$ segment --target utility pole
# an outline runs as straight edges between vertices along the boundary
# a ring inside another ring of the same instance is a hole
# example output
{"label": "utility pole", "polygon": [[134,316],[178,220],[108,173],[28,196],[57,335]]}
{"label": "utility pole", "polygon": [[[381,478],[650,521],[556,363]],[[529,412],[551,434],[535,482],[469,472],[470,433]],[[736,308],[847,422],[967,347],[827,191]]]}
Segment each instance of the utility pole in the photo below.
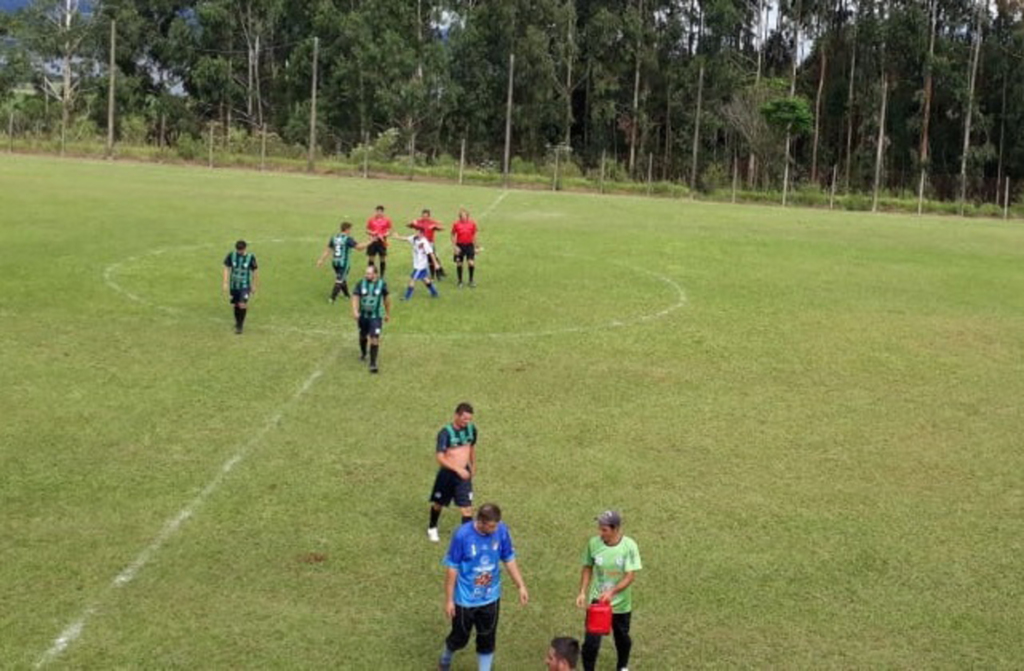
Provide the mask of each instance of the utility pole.
{"label": "utility pole", "polygon": [[108,81],[108,108],[107,121],[108,125],[107,136],[106,157],[108,160],[113,158],[114,136],[115,96],[115,67],[116,39],[116,20],[112,19],[110,27],[110,43],[109,58]]}
{"label": "utility pole", "polygon": [[315,36],[312,64],[311,108],[309,141],[307,163],[307,171],[312,172],[314,168],[316,145],[317,101],[317,94],[319,38]]}
{"label": "utility pole", "polygon": [[504,168],[503,166],[505,188],[508,188],[510,181],[510,159],[511,137],[511,119],[513,96],[514,58],[514,53],[510,53],[509,58],[509,70],[506,113],[505,145],[504,150]]}

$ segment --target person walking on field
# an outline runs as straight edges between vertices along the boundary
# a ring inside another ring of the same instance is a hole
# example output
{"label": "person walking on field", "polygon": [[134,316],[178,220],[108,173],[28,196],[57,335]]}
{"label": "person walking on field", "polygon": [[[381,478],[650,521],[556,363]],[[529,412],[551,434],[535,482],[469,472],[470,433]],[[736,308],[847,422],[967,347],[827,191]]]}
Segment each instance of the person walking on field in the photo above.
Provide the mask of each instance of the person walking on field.
{"label": "person walking on field", "polygon": [[416,280],[422,281],[426,286],[432,297],[437,298],[439,295],[429,275],[429,259],[433,252],[433,247],[422,233],[411,236],[395,236],[396,238],[409,242],[412,246],[413,269],[402,301],[406,301],[410,299],[414,291]]}
{"label": "person walking on field", "polygon": [[247,243],[243,240],[238,240],[235,245],[235,249],[227,254],[223,262],[223,279],[222,292],[226,293],[230,292],[230,301],[234,308],[235,326],[235,333],[241,336],[247,314],[249,300],[255,293],[258,287],[258,266],[255,255],[247,252]]}
{"label": "person walking on field", "polygon": [[[632,587],[636,572],[642,568],[641,558],[636,541],[622,534],[622,516],[617,510],[606,510],[597,517],[598,535],[590,538],[583,553],[580,587],[576,602],[577,607],[584,608],[589,604],[600,602],[612,604],[612,631],[618,658],[616,669],[627,671],[632,644],[630,633],[630,624],[632,608]],[[601,644],[601,636],[587,633],[582,648],[583,667],[585,671],[594,671]]]}
{"label": "person walking on field", "polygon": [[500,608],[501,586],[500,566],[503,562],[517,588],[520,604],[525,606],[529,600],[528,590],[518,567],[513,543],[507,527],[501,520],[501,510],[496,504],[488,503],[480,507],[475,520],[463,524],[453,535],[443,562],[446,568],[445,585],[445,615],[451,622],[451,631],[445,640],[444,648],[438,666],[439,671],[450,671],[453,654],[467,645],[473,629],[476,629],[476,648],[479,671],[490,671],[494,660]]}
{"label": "person walking on field", "polygon": [[445,230],[442,225],[431,217],[431,211],[428,209],[422,209],[421,218],[409,224],[409,227],[419,231],[427,240],[431,245],[432,250],[429,257],[431,278],[435,278],[440,281],[444,279],[445,273],[434,248],[436,233]]}
{"label": "person walking on field", "polygon": [[390,321],[391,303],[386,282],[378,277],[374,265],[369,265],[366,270],[364,278],[354,287],[351,302],[353,317],[357,322],[359,330],[359,342],[362,360],[366,360],[368,343],[370,356],[369,373],[378,374],[378,355],[383,323]]}
{"label": "person walking on field", "polygon": [[437,543],[440,539],[437,526],[442,510],[454,499],[461,512],[463,525],[472,520],[473,476],[476,472],[476,445],[480,436],[473,421],[474,409],[470,403],[462,402],[456,407],[452,421],[441,428],[437,436],[435,454],[439,467],[430,497],[430,515],[427,533],[429,541]]}
{"label": "person walking on field", "polygon": [[366,229],[372,240],[367,248],[367,256],[369,265],[375,265],[374,260],[376,256],[379,278],[384,279],[386,268],[386,259],[388,251],[388,238],[392,230],[392,221],[384,214],[385,208],[379,204],[375,209],[374,215],[367,220]]}
{"label": "person walking on field", "polygon": [[478,228],[476,222],[471,219],[468,211],[462,207],[459,211],[458,219],[452,226],[451,239],[456,267],[459,288],[463,287],[463,260],[468,264],[469,286],[475,289],[475,256],[478,248],[477,244]]}
{"label": "person walking on field", "polygon": [[338,294],[342,293],[346,298],[350,298],[347,282],[347,278],[350,267],[350,251],[354,249],[360,251],[367,248],[369,243],[358,243],[351,236],[352,223],[346,221],[340,224],[340,232],[329,239],[326,247],[316,263],[317,267],[321,267],[328,256],[332,255],[332,264],[335,274],[335,280],[333,289],[329,299],[329,303],[335,303]]}

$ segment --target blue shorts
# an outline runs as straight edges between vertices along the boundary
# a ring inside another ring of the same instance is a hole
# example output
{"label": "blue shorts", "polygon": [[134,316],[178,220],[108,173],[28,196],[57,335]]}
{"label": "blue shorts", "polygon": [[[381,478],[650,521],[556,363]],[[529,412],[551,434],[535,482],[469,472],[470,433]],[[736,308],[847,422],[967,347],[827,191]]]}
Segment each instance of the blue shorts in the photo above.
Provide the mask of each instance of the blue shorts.
{"label": "blue shorts", "polygon": [[429,275],[428,269],[424,269],[418,270],[414,269],[409,277],[414,281],[419,280],[426,280]]}

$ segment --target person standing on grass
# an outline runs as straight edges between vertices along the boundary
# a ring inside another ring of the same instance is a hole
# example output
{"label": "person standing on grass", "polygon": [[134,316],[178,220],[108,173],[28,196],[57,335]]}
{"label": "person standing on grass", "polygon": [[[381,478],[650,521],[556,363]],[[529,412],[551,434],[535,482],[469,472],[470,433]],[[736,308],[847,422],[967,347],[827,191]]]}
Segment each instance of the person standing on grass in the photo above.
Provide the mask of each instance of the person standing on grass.
{"label": "person standing on grass", "polygon": [[366,229],[371,238],[371,242],[367,248],[367,254],[369,265],[373,265],[376,257],[380,280],[385,276],[388,239],[392,229],[392,222],[384,213],[385,208],[379,204],[375,209],[374,215],[367,220]]}
{"label": "person standing on grass", "polygon": [[366,270],[364,278],[354,287],[351,299],[353,317],[357,322],[359,330],[359,342],[362,361],[366,360],[368,343],[370,356],[369,373],[378,374],[378,360],[379,346],[383,323],[390,321],[391,303],[386,282],[377,276],[376,268],[371,264]]}
{"label": "person standing on grass", "polygon": [[431,278],[435,278],[440,281],[444,279],[445,273],[434,248],[436,233],[445,229],[442,225],[431,217],[431,211],[428,209],[422,209],[421,218],[409,224],[409,227],[419,231],[427,240],[431,244],[432,250],[429,257],[429,268]]}
{"label": "person standing on grass", "polygon": [[580,651],[580,645],[577,639],[570,637],[557,637],[552,640],[549,646],[545,660],[548,671],[571,671],[576,669]]}
{"label": "person standing on grass", "polygon": [[459,210],[458,220],[452,225],[451,240],[453,248],[454,260],[456,266],[459,288],[463,287],[463,260],[468,264],[469,286],[475,289],[475,257],[477,249],[477,240],[478,228],[476,222],[471,219],[468,212],[464,207]]}
{"label": "person standing on grass", "polygon": [[456,407],[452,421],[441,428],[437,436],[435,456],[440,467],[437,473],[430,498],[431,505],[427,534],[430,541],[439,543],[438,522],[442,511],[453,499],[460,509],[463,524],[471,521],[473,513],[472,505],[473,489],[472,478],[476,471],[476,445],[480,436],[473,421],[474,409],[469,402],[462,402]]}
{"label": "person standing on grass", "polygon": [[258,285],[258,266],[256,258],[253,254],[247,252],[247,243],[243,240],[238,240],[235,245],[235,249],[227,254],[223,263],[223,275],[222,292],[226,294],[230,291],[230,301],[234,308],[235,326],[235,333],[241,336],[247,313],[249,299],[256,293]]}
{"label": "person standing on grass", "polygon": [[347,221],[340,224],[340,232],[330,238],[325,249],[318,260],[316,266],[320,267],[329,255],[333,255],[332,264],[335,274],[335,280],[333,289],[329,299],[330,303],[335,303],[338,294],[342,293],[346,298],[350,298],[347,282],[347,277],[350,266],[350,252],[353,248],[358,251],[365,249],[369,243],[357,243],[350,233],[353,224]]}
{"label": "person standing on grass", "polygon": [[[607,510],[597,516],[598,534],[590,539],[583,554],[580,587],[576,602],[577,607],[584,608],[589,604],[599,602],[610,603],[612,608],[612,631],[618,657],[616,669],[627,671],[632,642],[630,635],[630,624],[632,608],[632,586],[636,572],[642,568],[638,546],[634,540],[621,534],[622,519],[619,511]],[[601,636],[587,633],[585,637],[582,652],[584,671],[594,671],[601,644]]]}
{"label": "person standing on grass", "polygon": [[504,564],[518,590],[520,604],[525,606],[529,600],[528,590],[518,567],[511,537],[507,527],[501,520],[501,510],[496,504],[488,503],[480,507],[475,520],[463,524],[453,535],[443,562],[446,568],[445,587],[445,614],[452,624],[451,631],[445,640],[444,648],[438,667],[440,671],[449,671],[454,653],[468,645],[472,630],[476,629],[476,647],[479,671],[490,671],[493,665],[500,608],[501,586],[500,563]]}
{"label": "person standing on grass", "polygon": [[404,295],[401,300],[406,301],[410,299],[414,291],[415,283],[418,279],[424,283],[433,298],[437,298],[439,295],[429,275],[429,258],[433,252],[433,247],[421,233],[411,236],[394,236],[412,244],[413,269]]}

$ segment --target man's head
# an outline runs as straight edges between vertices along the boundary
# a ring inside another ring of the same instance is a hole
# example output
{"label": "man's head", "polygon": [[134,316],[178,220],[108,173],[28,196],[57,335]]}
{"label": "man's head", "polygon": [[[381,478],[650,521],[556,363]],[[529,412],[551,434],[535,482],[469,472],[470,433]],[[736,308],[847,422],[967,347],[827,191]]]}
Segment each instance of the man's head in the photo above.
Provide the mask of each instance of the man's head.
{"label": "man's head", "polygon": [[473,406],[467,402],[461,402],[456,408],[454,412],[454,419],[453,424],[458,428],[463,428],[471,422],[473,418],[474,412]]}
{"label": "man's head", "polygon": [[340,224],[340,230],[342,233],[346,233],[352,228],[352,224],[347,221],[345,221]]}
{"label": "man's head", "polygon": [[423,209],[421,213],[421,217],[424,218],[429,218],[431,215],[431,211],[428,209]]}
{"label": "man's head", "polygon": [[485,503],[477,510],[475,525],[478,532],[484,535],[489,535],[495,532],[501,520],[502,514],[498,505],[491,503]]}
{"label": "man's head", "polygon": [[568,671],[576,669],[580,651],[580,646],[579,641],[571,637],[557,637],[552,640],[548,649],[545,661],[547,665],[548,671]]}
{"label": "man's head", "polygon": [[383,216],[385,210],[384,206],[380,205],[377,205],[375,209],[375,214],[378,216]]}
{"label": "man's head", "polygon": [[247,248],[247,243],[243,240],[238,240],[235,244],[235,250],[243,254]]}
{"label": "man's head", "polygon": [[464,208],[460,208],[458,214],[459,220],[464,221],[469,220],[469,211]]}
{"label": "man's head", "polygon": [[370,281],[374,281],[377,276],[377,271],[375,265],[371,265],[373,264],[367,266],[365,273],[365,278]]}
{"label": "man's head", "polygon": [[617,544],[621,537],[622,516],[617,510],[606,510],[597,516],[596,520],[598,524],[599,535],[604,543],[611,545]]}

